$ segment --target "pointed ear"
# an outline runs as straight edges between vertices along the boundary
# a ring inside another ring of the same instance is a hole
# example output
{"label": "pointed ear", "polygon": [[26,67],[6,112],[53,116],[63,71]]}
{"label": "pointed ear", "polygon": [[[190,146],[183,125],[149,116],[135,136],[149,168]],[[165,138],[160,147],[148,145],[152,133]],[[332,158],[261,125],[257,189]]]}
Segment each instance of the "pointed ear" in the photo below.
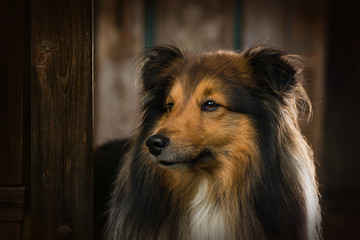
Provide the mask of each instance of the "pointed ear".
{"label": "pointed ear", "polygon": [[244,56],[249,65],[252,70],[254,79],[257,85],[261,90],[270,91],[274,93],[279,94],[289,92],[297,85],[302,78],[300,73],[301,68],[296,56],[287,54],[287,53],[279,50],[263,47],[254,47],[244,53]]}
{"label": "pointed ear", "polygon": [[172,45],[166,45],[164,46],[157,46],[143,52],[142,57],[142,65],[141,69],[143,88],[144,91],[147,92],[162,83],[162,85],[167,85],[162,82],[166,80],[164,76],[172,63],[177,59],[183,58],[183,54],[180,49]]}

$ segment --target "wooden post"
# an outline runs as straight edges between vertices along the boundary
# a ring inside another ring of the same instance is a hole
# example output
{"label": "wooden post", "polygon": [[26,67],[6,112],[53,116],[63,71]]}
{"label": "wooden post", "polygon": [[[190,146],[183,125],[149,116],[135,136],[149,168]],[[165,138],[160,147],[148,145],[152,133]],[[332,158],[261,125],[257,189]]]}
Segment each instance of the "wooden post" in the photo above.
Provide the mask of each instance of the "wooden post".
{"label": "wooden post", "polygon": [[22,226],[23,220],[25,191],[23,173],[24,160],[26,157],[23,151],[24,143],[26,132],[24,129],[26,118],[23,110],[25,98],[23,94],[26,88],[25,79],[27,79],[28,73],[26,64],[28,57],[28,49],[26,49],[26,42],[27,38],[26,34],[28,31],[27,26],[23,23],[28,22],[28,14],[26,14],[26,4],[24,0],[5,0],[0,3],[0,87],[0,134],[1,138],[0,143],[0,240],[20,240],[22,235]]}
{"label": "wooden post", "polygon": [[31,231],[32,239],[92,239],[93,228],[92,175],[93,170],[92,153],[93,126],[93,0],[31,0],[31,7],[31,152]]}

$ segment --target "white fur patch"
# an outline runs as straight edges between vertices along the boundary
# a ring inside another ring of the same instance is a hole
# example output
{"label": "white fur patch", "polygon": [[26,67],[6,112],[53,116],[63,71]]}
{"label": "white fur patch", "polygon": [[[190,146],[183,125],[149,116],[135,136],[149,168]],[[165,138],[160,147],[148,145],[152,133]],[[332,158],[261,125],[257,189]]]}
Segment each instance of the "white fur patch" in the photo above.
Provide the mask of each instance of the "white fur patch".
{"label": "white fur patch", "polygon": [[304,179],[304,189],[306,200],[307,213],[308,231],[308,235],[309,239],[314,239],[314,236],[317,236],[317,231],[319,226],[320,218],[321,215],[318,200],[317,190],[313,182],[312,182],[310,177],[306,176]]}
{"label": "white fur patch", "polygon": [[226,239],[226,235],[228,235],[225,228],[224,217],[222,213],[220,208],[216,206],[211,202],[207,198],[208,185],[208,181],[204,180],[199,186],[198,191],[195,197],[191,203],[190,235],[190,239],[197,240],[207,239],[211,240],[220,239]]}
{"label": "white fur patch", "polygon": [[[311,170],[309,168],[313,166],[296,166],[299,171],[299,178],[302,183],[306,204],[307,217],[308,239],[313,240],[319,239],[317,234],[320,222],[321,222],[321,215],[318,197],[316,185],[313,178]],[[295,155],[291,156],[296,159]],[[297,161],[301,162],[301,158]]]}

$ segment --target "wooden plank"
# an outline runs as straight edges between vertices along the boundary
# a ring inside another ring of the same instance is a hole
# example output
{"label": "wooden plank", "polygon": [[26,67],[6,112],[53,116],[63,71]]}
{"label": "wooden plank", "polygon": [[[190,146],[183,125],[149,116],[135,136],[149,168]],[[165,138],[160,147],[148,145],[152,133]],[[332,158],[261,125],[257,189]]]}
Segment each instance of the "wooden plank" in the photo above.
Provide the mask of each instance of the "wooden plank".
{"label": "wooden plank", "polygon": [[22,221],[23,219],[24,203],[24,195],[25,187],[0,187],[0,221]]}
{"label": "wooden plank", "polygon": [[93,27],[92,0],[71,1],[33,0],[31,4],[32,21],[31,26],[31,58],[32,62],[31,77],[31,182],[32,239],[51,239],[72,237],[72,239],[92,239],[92,227],[93,223],[92,210],[92,153],[93,69]]}
{"label": "wooden plank", "polygon": [[360,97],[359,93],[360,87],[360,49],[359,45],[360,39],[360,34],[358,9],[355,4],[346,4],[340,1],[330,1],[328,14],[329,18],[327,33],[327,65],[325,91],[326,95],[324,112],[323,141],[324,146],[322,167],[324,174],[320,180],[324,204],[323,215],[323,239],[331,240],[342,239],[360,239],[360,183],[359,179],[360,159],[360,111],[359,113]]}
{"label": "wooden plank", "polygon": [[95,108],[95,135],[94,143],[98,146],[109,140],[127,137],[138,125],[136,89],[135,83],[138,76],[136,69],[136,56],[143,50],[144,44],[144,31],[143,24],[145,23],[144,14],[144,1],[132,0],[117,1],[117,0],[96,1],[96,47],[95,45],[96,73]]}
{"label": "wooden plank", "polygon": [[154,22],[155,26],[154,39],[154,45],[174,43],[181,48],[192,50],[206,50],[231,49],[233,48],[235,4],[234,0],[228,1],[216,0],[208,1],[204,0],[198,1],[184,1],[180,0],[164,1],[158,0],[153,2],[155,3],[155,17]]}
{"label": "wooden plank", "polygon": [[0,134],[1,138],[0,149],[0,240],[20,240],[22,233],[22,224],[24,208],[24,187],[18,185],[23,183],[22,175],[23,161],[23,111],[24,100],[23,91],[27,91],[24,87],[24,81],[27,75],[25,63],[27,58],[26,39],[27,28],[25,24],[26,18],[25,0],[7,0],[1,1],[0,12],[0,73]]}
{"label": "wooden plank", "polygon": [[0,184],[21,184],[22,178],[22,138],[23,90],[23,83],[24,73],[23,69],[24,47],[23,2],[18,0],[14,1],[1,1],[0,14],[0,30],[1,34],[0,41],[0,107],[1,111],[0,116],[0,134],[1,138],[0,151]]}
{"label": "wooden plank", "polygon": [[12,240],[21,240],[21,222],[0,222],[0,239],[3,240],[11,239]]}

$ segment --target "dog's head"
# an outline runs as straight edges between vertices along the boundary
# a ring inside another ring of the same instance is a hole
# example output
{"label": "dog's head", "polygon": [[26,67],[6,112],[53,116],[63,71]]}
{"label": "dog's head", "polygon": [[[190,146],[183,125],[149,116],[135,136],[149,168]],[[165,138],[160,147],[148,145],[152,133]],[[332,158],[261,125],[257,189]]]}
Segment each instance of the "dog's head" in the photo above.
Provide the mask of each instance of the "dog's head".
{"label": "dog's head", "polygon": [[[291,57],[282,51],[260,47],[256,47],[241,53],[229,51],[221,51],[213,53],[203,53],[195,54],[183,52],[173,46],[162,46],[153,48],[144,53],[142,71],[142,76],[144,96],[143,110],[144,114],[144,127],[147,137],[143,144],[147,146],[147,151],[156,162],[168,168],[203,169],[209,169],[221,167],[228,167],[233,164],[246,165],[250,159],[260,154],[258,141],[273,122],[271,115],[298,88],[299,82],[298,71]],[[232,162],[228,159],[238,159]]]}

